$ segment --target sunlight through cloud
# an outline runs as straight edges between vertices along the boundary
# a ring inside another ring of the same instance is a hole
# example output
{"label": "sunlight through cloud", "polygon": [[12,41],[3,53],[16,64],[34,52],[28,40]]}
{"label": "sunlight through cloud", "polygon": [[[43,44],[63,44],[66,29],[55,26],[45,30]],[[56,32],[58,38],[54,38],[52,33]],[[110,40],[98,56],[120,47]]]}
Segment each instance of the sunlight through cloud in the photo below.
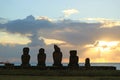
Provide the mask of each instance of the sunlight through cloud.
{"label": "sunlight through cloud", "polygon": [[101,51],[108,51],[118,48],[120,44],[120,41],[107,41],[109,42],[105,41],[97,40],[99,41],[97,41],[93,44],[86,45],[86,47],[98,48],[97,49],[99,48]]}
{"label": "sunlight through cloud", "polygon": [[[85,45],[85,49],[86,47],[87,49],[85,53],[87,54],[84,54],[93,58],[93,62],[110,62],[111,60],[111,62],[116,60],[117,59],[119,58],[115,57],[115,59],[113,59],[111,58],[117,55],[117,56],[120,54],[116,53],[116,51],[120,51],[120,41],[109,41],[97,40],[95,43],[91,44]],[[92,53],[93,54],[88,54],[88,52]]]}
{"label": "sunlight through cloud", "polygon": [[67,42],[59,40],[55,39],[50,39],[41,37],[44,41],[46,45],[55,44],[65,44]]}

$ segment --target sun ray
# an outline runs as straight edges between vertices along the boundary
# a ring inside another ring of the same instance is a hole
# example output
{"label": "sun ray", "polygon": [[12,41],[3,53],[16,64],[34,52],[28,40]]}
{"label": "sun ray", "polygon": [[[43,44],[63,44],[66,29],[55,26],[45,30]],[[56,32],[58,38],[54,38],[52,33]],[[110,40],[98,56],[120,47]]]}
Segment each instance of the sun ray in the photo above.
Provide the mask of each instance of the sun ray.
{"label": "sun ray", "polygon": [[[119,55],[114,52],[119,51],[120,51],[120,41],[109,41],[101,40],[97,40],[95,43],[86,45],[85,44],[85,48],[87,48],[85,57],[86,56],[88,56],[92,58],[93,62],[109,62],[109,60],[113,61],[114,60],[107,58],[110,57],[111,57],[115,55]],[[93,54],[88,54],[91,53]]]}

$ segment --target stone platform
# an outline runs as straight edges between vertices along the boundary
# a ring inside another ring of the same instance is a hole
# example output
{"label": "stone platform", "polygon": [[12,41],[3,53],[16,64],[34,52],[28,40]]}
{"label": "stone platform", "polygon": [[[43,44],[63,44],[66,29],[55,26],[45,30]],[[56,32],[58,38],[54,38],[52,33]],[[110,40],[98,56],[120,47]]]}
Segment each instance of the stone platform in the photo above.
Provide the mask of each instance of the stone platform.
{"label": "stone platform", "polygon": [[32,66],[27,67],[15,66],[11,65],[8,65],[4,66],[0,66],[0,69],[31,69],[35,70],[33,69],[37,70],[35,69],[42,70],[116,70],[116,67],[112,66],[96,66],[84,67],[86,66],[72,67],[65,66],[61,67],[49,66],[44,67]]}

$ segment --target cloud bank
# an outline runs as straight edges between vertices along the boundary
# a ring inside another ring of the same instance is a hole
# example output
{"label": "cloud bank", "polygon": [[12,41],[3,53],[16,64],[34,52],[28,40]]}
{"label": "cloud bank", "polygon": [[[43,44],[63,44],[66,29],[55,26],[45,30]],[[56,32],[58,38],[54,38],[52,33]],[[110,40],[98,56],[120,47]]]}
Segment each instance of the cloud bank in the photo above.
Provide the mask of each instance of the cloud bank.
{"label": "cloud bank", "polygon": [[[94,45],[96,41],[111,41],[116,41],[120,42],[120,35],[119,37],[120,29],[120,25],[118,25],[118,21],[111,21],[107,22],[106,20],[101,19],[97,19],[97,22],[85,22],[77,20],[73,20],[67,19],[69,20],[63,19],[65,20],[59,20],[55,21],[46,17],[40,17],[36,19],[36,18],[31,15],[24,19],[20,19],[11,21],[6,22],[8,23],[0,24],[0,33],[3,33],[1,34],[0,35],[0,43],[1,47],[4,46],[6,45],[4,44],[11,44],[15,46],[27,46],[38,49],[41,47],[42,47],[46,48],[46,52],[48,53],[52,53],[53,52],[53,48],[50,47],[54,44],[58,44],[61,48],[63,52],[64,56],[64,61],[62,62],[67,62],[68,60],[69,54],[69,50],[74,49],[78,50],[78,54],[82,62],[83,62],[85,57],[89,57],[91,58],[93,62],[101,60],[110,61],[118,61],[116,60],[120,58],[115,59],[111,56],[115,56],[119,55],[120,49],[114,50],[111,52],[108,53],[110,54],[107,59],[106,56],[108,55],[104,54],[104,56],[100,56],[100,55],[99,51],[95,51],[94,48],[89,47],[85,47],[85,45],[90,45],[88,44]],[[52,61],[52,59],[51,54],[48,54],[48,61]],[[74,13],[77,13],[77,11],[71,10],[69,15],[70,15]],[[33,50],[31,54],[34,57],[35,57],[34,50]],[[6,53],[10,53],[9,52],[1,50]],[[115,46],[119,48],[119,45]],[[106,26],[102,27],[100,27],[104,25]],[[11,47],[7,45],[6,47]],[[21,48],[16,49],[16,51]],[[9,41],[12,40],[12,42]],[[113,51],[114,53],[114,54],[112,53]],[[35,60],[34,58],[32,59]],[[94,20],[96,20],[95,18]],[[3,35],[4,33],[4,37]],[[12,53],[11,55],[13,55]],[[111,26],[113,27],[110,27]],[[37,54],[37,51],[36,52]],[[15,53],[14,54],[15,56]]]}

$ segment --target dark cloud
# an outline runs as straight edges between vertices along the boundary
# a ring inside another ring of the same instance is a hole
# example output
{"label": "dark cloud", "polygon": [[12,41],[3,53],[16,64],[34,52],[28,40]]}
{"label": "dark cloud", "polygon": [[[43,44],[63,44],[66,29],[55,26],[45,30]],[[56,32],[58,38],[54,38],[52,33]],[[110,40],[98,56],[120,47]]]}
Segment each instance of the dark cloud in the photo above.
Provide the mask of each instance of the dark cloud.
{"label": "dark cloud", "polygon": [[31,15],[21,20],[20,19],[12,21],[10,21],[7,23],[3,25],[4,24],[0,24],[0,28],[2,29],[5,28],[8,32],[24,34],[28,34],[29,33],[33,35],[29,37],[31,40],[32,45],[41,45],[45,44],[43,39],[39,40],[39,36],[40,38],[41,36],[46,38],[62,40],[74,45],[82,45],[92,43],[99,39],[104,38],[102,37],[107,37],[113,39],[113,38],[118,40],[119,39],[120,39],[119,35],[120,29],[120,27],[105,28],[101,28],[102,23],[90,23],[82,22],[75,20],[59,20],[55,22],[52,22],[46,19],[43,19],[37,20]]}
{"label": "dark cloud", "polygon": [[12,21],[9,21],[9,22],[5,24],[5,29],[6,27],[7,31],[15,33],[15,32],[23,34],[28,33],[32,33],[36,32],[41,28],[51,27],[51,23],[49,21],[45,20],[35,20],[35,18],[31,15],[29,16],[24,19],[20,20],[20,19]]}
{"label": "dark cloud", "polygon": [[44,44],[44,42],[41,38],[41,40],[37,39],[39,38],[39,36],[35,36],[39,34],[37,33],[40,29],[44,28],[48,28],[49,27],[50,28],[52,24],[52,23],[46,20],[37,20],[31,15],[29,16],[24,19],[20,20],[20,19],[12,21],[7,22],[9,23],[4,24],[0,24],[0,29],[6,29],[8,32],[13,33],[19,33],[24,35],[25,34],[31,34],[33,35],[29,37],[31,40],[31,44],[29,44],[29,46],[33,46],[42,45]]}
{"label": "dark cloud", "polygon": [[39,39],[39,36],[36,34],[35,34],[30,37],[31,41],[32,42],[27,45],[31,47],[34,46],[38,47],[37,46],[41,47],[39,46],[44,46],[45,44],[44,40],[43,39]]}

